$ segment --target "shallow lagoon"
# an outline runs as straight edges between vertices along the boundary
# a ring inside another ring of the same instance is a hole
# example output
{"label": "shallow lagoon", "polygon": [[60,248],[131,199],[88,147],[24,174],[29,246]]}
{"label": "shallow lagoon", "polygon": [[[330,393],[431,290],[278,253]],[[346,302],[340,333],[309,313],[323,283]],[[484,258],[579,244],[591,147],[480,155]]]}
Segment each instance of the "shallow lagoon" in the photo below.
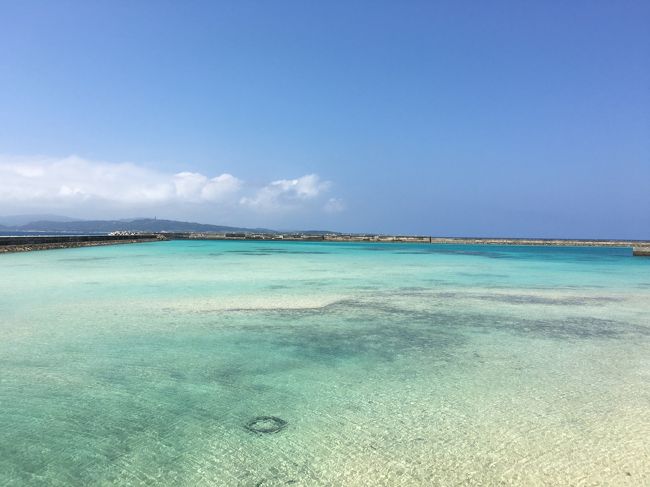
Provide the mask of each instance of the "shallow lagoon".
{"label": "shallow lagoon", "polygon": [[[178,241],[0,255],[0,485],[520,485],[642,485],[650,482],[650,271],[650,259],[632,258],[630,249],[603,249],[343,243]],[[248,428],[258,416],[275,417],[286,423],[275,433],[257,433]]]}

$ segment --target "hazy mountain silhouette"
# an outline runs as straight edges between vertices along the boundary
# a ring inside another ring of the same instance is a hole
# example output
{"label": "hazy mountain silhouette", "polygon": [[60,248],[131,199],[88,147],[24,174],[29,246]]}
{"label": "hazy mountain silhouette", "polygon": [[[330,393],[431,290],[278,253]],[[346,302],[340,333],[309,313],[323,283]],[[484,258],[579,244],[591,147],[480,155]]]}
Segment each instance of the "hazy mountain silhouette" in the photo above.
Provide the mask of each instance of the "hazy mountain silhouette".
{"label": "hazy mountain silhouette", "polygon": [[23,232],[49,232],[72,233],[105,233],[117,231],[150,232],[273,232],[272,230],[255,228],[256,229],[247,228],[215,225],[169,220],[144,218],[129,220],[99,220],[77,221],[62,221],[40,220],[21,225],[8,225],[2,230],[13,230]]}
{"label": "hazy mountain silhouette", "polygon": [[40,221],[59,222],[66,222],[81,221],[81,219],[68,217],[67,216],[52,214],[25,214],[21,215],[14,215],[0,216],[0,226],[11,227],[19,226],[28,224],[32,222]]}

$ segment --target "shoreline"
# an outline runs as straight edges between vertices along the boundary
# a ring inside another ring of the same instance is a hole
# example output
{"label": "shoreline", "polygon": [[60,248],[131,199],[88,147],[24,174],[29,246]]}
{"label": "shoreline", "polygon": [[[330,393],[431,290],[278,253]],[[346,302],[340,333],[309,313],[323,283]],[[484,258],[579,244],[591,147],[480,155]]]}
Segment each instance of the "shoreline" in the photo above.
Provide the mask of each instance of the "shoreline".
{"label": "shoreline", "polygon": [[483,238],[380,235],[330,234],[320,235],[303,234],[221,233],[153,233],[145,234],[117,233],[119,234],[99,235],[35,236],[0,236],[0,253],[20,252],[119,244],[153,242],[171,240],[241,240],[264,241],[337,242],[402,243],[472,245],[537,246],[631,248],[633,256],[650,256],[650,241],[621,240],[554,239],[512,238]]}

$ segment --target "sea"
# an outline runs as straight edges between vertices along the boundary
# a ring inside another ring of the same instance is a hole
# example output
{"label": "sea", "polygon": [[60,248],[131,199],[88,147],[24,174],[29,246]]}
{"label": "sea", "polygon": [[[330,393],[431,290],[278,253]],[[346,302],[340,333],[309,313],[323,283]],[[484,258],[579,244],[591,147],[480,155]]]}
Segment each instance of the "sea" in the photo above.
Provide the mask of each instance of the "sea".
{"label": "sea", "polygon": [[0,486],[168,485],[173,486],[515,486],[650,485],[650,259],[633,256],[630,248],[592,248],[364,243],[186,240],[29,252],[0,255]]}

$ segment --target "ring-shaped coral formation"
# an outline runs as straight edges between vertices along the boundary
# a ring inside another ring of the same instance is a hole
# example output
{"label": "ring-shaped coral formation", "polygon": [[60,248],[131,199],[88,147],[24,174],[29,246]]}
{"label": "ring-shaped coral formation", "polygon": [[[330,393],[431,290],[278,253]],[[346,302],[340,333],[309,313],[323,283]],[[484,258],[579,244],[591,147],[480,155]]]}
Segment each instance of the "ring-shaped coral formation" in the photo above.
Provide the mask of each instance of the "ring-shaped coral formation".
{"label": "ring-shaped coral formation", "polygon": [[288,423],[283,419],[273,416],[257,416],[246,423],[245,428],[251,432],[263,434],[275,433],[286,427]]}

